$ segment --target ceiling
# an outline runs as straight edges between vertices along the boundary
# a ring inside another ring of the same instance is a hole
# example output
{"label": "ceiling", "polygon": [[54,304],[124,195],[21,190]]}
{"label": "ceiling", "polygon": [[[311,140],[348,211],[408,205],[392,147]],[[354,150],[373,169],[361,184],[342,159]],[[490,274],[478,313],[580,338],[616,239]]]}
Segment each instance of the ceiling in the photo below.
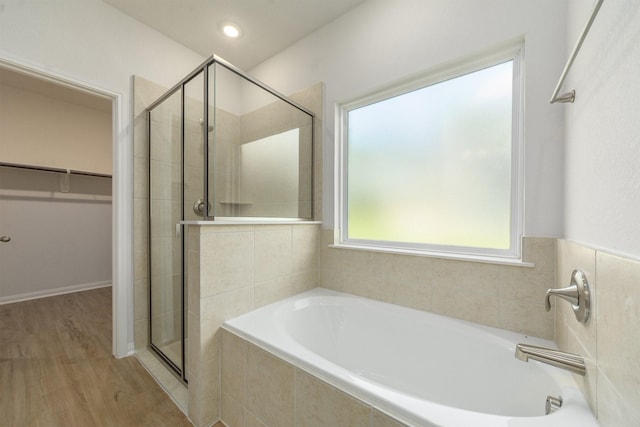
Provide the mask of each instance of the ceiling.
{"label": "ceiling", "polygon": [[[205,57],[216,54],[242,69],[248,70],[337,18],[366,0],[102,0],[133,18],[153,28]],[[0,67],[0,84],[36,92],[43,95],[107,112],[111,112],[111,100],[96,96],[37,76],[27,75],[17,70]],[[237,39],[229,39],[221,33],[220,24],[230,21],[242,27],[243,35]]]}
{"label": "ceiling", "polygon": [[[321,27],[329,23],[364,1],[365,0],[102,0],[124,13],[149,26],[205,57],[216,54],[242,69],[249,70],[279,52]],[[229,21],[235,23],[242,29],[243,34],[238,39],[230,39],[223,35],[220,29],[220,24]]]}

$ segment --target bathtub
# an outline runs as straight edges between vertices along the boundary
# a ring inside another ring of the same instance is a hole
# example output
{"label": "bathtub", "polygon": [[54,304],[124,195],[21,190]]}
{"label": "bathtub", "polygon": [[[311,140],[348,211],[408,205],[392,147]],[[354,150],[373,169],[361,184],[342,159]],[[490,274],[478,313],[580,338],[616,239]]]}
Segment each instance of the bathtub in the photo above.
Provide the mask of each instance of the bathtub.
{"label": "bathtub", "polygon": [[[519,342],[545,346],[554,346],[553,342],[320,288],[272,304],[225,322],[223,328],[325,381],[407,425],[424,426],[530,426],[541,427],[598,426],[571,373],[535,361],[521,362],[514,357],[515,345]],[[545,401],[548,395],[563,397],[562,408],[549,415],[544,415]]]}

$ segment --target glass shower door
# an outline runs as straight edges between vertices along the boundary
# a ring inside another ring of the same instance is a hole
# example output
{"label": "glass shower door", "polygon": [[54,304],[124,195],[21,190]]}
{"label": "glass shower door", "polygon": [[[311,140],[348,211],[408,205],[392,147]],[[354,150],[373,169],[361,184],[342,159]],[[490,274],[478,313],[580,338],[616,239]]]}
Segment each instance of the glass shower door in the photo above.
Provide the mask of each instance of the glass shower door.
{"label": "glass shower door", "polygon": [[149,149],[149,222],[150,310],[150,346],[184,379],[184,361],[183,338],[184,334],[183,285],[183,241],[180,222],[183,217],[182,194],[182,91],[178,90],[150,112],[149,125],[150,144]]}

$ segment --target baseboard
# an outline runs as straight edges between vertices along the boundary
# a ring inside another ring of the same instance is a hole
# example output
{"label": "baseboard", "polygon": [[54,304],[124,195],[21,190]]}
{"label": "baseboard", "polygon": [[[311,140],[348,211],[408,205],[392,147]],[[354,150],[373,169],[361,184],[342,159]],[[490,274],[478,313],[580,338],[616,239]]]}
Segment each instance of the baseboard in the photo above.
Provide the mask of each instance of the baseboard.
{"label": "baseboard", "polygon": [[0,305],[24,301],[42,298],[71,293],[106,287],[112,286],[112,281],[105,281],[82,284],[40,291],[8,296],[0,297]]}

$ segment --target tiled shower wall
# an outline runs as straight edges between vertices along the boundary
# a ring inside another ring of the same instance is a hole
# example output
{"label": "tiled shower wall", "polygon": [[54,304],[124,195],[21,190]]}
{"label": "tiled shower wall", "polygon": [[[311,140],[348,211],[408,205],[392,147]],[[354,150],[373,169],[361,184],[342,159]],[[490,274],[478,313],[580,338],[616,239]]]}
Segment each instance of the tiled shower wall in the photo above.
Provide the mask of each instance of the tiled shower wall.
{"label": "tiled shower wall", "polygon": [[179,343],[181,339],[181,314],[182,309],[181,296],[182,270],[181,261],[181,238],[175,234],[175,225],[180,220],[181,198],[180,178],[181,174],[181,158],[180,135],[181,130],[180,111],[180,98],[174,95],[155,109],[152,114],[150,128],[153,138],[150,153],[150,160],[152,169],[151,206],[150,212],[151,228],[150,250],[153,261],[151,267],[152,305],[151,319],[153,343],[168,354],[180,354],[179,347],[173,348],[172,344]]}
{"label": "tiled shower wall", "polygon": [[148,345],[149,319],[148,290],[148,200],[149,196],[148,183],[149,160],[148,155],[148,123],[145,108],[163,94],[168,89],[137,76],[133,76],[134,102],[134,316],[135,320],[134,341],[136,350],[144,348]]}
{"label": "tiled shower wall", "polygon": [[[312,123],[307,114],[302,112],[283,101],[279,100],[244,115],[240,119],[240,133],[236,148],[238,151],[241,145],[249,143],[294,129],[299,129],[299,148],[298,159],[289,157],[291,162],[297,163],[298,169],[298,181],[282,186],[265,186],[259,181],[260,175],[243,177],[248,181],[237,186],[239,190],[236,196],[239,200],[248,199],[253,203],[238,206],[238,216],[258,216],[311,218],[312,199],[311,172],[313,158],[310,152],[311,144],[306,141],[311,141]],[[278,182],[286,181],[288,171],[268,170],[270,177]],[[313,91],[307,90],[307,94],[299,92],[298,97],[306,95],[307,99]],[[287,195],[298,193],[297,200],[293,200]],[[235,181],[241,182],[241,177],[236,175]],[[240,159],[240,154],[236,154],[236,160]],[[236,167],[236,174],[240,172],[240,168]],[[276,176],[277,172],[282,173],[281,177]],[[261,168],[270,168],[268,164]],[[243,190],[247,194],[240,194]],[[319,214],[314,217],[319,218]]]}
{"label": "tiled shower wall", "polygon": [[621,257],[564,240],[558,240],[558,275],[556,287],[569,286],[571,272],[575,269],[582,269],[586,274],[592,295],[590,319],[586,325],[577,322],[569,304],[557,299],[551,303],[555,305],[556,319],[555,329],[557,345],[563,350],[583,355],[587,364],[587,375],[575,377],[588,400],[602,427],[631,427],[640,425],[640,310],[640,261]]}
{"label": "tiled shower wall", "polygon": [[[158,170],[163,167],[166,172],[163,176],[155,175],[164,180],[155,184],[152,210],[154,214],[157,231],[151,243],[159,260],[154,265],[154,283],[173,283],[173,286],[160,286],[154,294],[154,327],[156,343],[171,343],[180,329],[180,316],[173,315],[181,306],[180,288],[181,278],[180,258],[171,255],[180,252],[180,239],[173,234],[174,225],[180,217],[180,145],[175,142],[180,140],[180,109],[179,98],[173,97],[156,109],[152,126],[155,137],[161,143],[152,147],[151,158]],[[145,108],[163,94],[168,89],[134,75],[134,220],[135,334],[135,349],[141,349],[148,345],[148,243],[148,170],[149,166],[148,151],[148,122]],[[186,182],[184,187],[187,200],[196,200],[202,196],[202,162],[198,163],[193,154],[202,156],[202,127],[198,120],[188,117],[185,121]],[[187,111],[191,112],[202,108],[202,103],[185,97]],[[163,250],[172,246],[174,251]],[[167,149],[173,150],[172,154],[166,153]]]}

